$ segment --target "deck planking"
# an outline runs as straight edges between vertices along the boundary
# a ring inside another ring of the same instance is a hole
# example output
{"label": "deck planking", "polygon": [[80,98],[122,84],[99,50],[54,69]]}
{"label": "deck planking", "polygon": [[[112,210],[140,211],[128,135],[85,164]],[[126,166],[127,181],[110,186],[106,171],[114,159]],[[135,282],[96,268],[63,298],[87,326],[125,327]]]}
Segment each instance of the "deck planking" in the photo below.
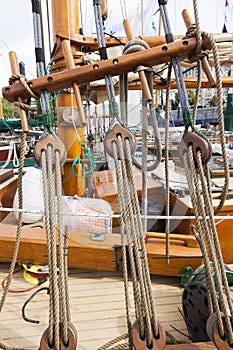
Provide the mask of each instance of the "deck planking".
{"label": "deck planking", "polygon": [[[123,280],[120,272],[110,272],[92,271],[81,269],[70,269],[69,274],[69,287],[72,321],[78,332],[78,350],[95,350],[114,338],[127,332],[125,312],[124,291]],[[24,303],[34,291],[23,293],[9,293],[7,297],[6,302],[0,315],[0,341],[5,343],[9,346],[27,347],[29,349],[38,349],[41,336],[48,325],[48,296],[45,291],[37,295],[28,305],[26,309],[26,314],[28,318],[36,319],[40,321],[39,325],[28,323],[23,320],[21,314],[21,310]],[[186,326],[178,309],[181,305],[182,290],[179,284],[178,278],[172,277],[168,277],[152,276],[152,288],[159,320],[164,328],[168,332],[179,341],[187,342],[189,339],[173,329],[171,325],[179,329],[183,332],[187,333]],[[22,271],[14,275],[11,287],[12,289],[29,287],[22,277]],[[0,264],[0,281],[6,276],[8,269],[8,264]],[[131,295],[130,301],[130,305],[133,306],[133,299]],[[131,284],[128,290],[132,291]]]}

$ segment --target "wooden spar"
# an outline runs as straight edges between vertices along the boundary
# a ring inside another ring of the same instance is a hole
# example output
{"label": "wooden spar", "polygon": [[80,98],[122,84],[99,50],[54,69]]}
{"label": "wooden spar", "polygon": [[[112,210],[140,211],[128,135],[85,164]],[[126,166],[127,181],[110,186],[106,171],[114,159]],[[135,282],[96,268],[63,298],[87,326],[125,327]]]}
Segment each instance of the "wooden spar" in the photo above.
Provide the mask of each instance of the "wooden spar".
{"label": "wooden spar", "polygon": [[[80,92],[78,84],[75,82],[74,81],[73,86],[74,92],[78,109],[81,121],[82,124],[85,125],[85,114],[84,114],[82,98]],[[72,54],[69,40],[65,39],[62,42],[63,49],[66,63],[68,69],[76,68],[75,67],[75,66]]]}
{"label": "wooden spar", "polygon": [[[145,73],[142,69],[140,72],[139,70],[139,76],[141,81],[142,87],[146,97],[147,101],[152,101],[152,97],[151,93],[146,77]],[[134,37],[130,23],[128,19],[126,17],[123,21],[123,24],[128,41],[130,41],[134,39]]]}
{"label": "wooden spar", "polygon": [[[80,85],[88,83],[96,80],[103,79],[106,74],[111,74],[112,76],[124,74],[133,71],[141,64],[153,66],[168,62],[169,62],[172,56],[177,56],[181,59],[194,54],[196,46],[196,39],[193,38],[183,40],[148,49],[141,52],[137,52],[92,64],[84,66],[77,67],[68,71],[63,71],[32,80],[28,81],[28,83],[34,93],[39,95],[41,91],[46,89],[48,92],[52,92],[71,87],[75,80]],[[30,97],[21,84],[17,83],[12,86],[4,87],[2,91],[4,97],[11,102],[15,101],[19,96],[24,99]],[[203,48],[208,49],[206,41],[203,39]]]}
{"label": "wooden spar", "polygon": [[[57,36],[63,39],[69,39],[73,42],[74,42],[81,47],[82,46],[88,48],[92,51],[94,51],[98,50],[98,42],[96,37],[91,37],[86,35],[82,35],[75,33],[71,33],[69,37],[65,31],[63,31],[59,28],[57,32]],[[136,37],[136,39],[141,39],[145,41],[151,47],[153,47],[161,45],[166,43],[165,37],[163,36],[159,36],[151,37],[153,36],[149,37]],[[107,48],[115,46],[124,45],[127,43],[127,38],[123,37],[115,38],[110,37],[112,38],[105,38],[105,43]],[[183,35],[176,35],[178,36],[174,36],[175,40],[183,39]]]}
{"label": "wooden spar", "polygon": [[[18,75],[20,73],[19,71],[18,60],[15,52],[11,51],[9,54],[10,61],[12,74],[14,75]],[[25,110],[24,110],[20,108],[19,113],[20,111],[20,116],[22,128],[23,132],[28,132],[29,130],[28,124],[27,117]],[[23,103],[23,101],[21,97],[19,95],[17,99],[19,103]]]}
{"label": "wooden spar", "polygon": [[[222,87],[225,88],[229,88],[233,87],[233,76],[225,76],[223,77],[222,78]],[[190,89],[194,89],[196,88],[197,80],[196,78],[184,78],[186,88]],[[166,86],[161,84],[162,83],[158,80],[157,80],[153,82],[153,88],[156,90],[161,90],[166,89]],[[207,78],[203,77],[201,81],[201,88],[213,88],[213,87],[209,82]],[[177,86],[175,80],[171,82],[171,89],[177,89]],[[138,89],[131,86],[129,86],[129,89]],[[137,88],[140,89],[140,87]]]}
{"label": "wooden spar", "polygon": [[[84,135],[82,124],[85,123],[81,96],[78,85],[74,80],[70,86],[74,86],[76,101],[73,94],[68,92],[66,93],[59,94],[57,98],[58,124],[58,135],[66,147],[67,153],[67,158],[71,160],[66,162],[63,168],[63,176],[64,184],[63,189],[65,195],[73,195],[77,194],[81,196],[85,189],[85,180],[72,175],[71,177],[72,161],[81,155],[81,144],[83,143]],[[54,39],[56,43],[58,52],[62,51],[62,42],[57,33],[61,30],[67,37],[63,45],[65,57],[61,55],[60,60],[61,68],[58,70],[64,70],[60,73],[65,73],[66,63],[68,70],[75,67],[72,51],[76,51],[75,45],[71,45],[69,40],[71,36],[79,34],[79,2],[75,0],[70,0],[66,1],[60,0],[52,0],[52,7],[53,27]],[[69,123],[64,120],[63,116],[65,111],[69,111],[69,114],[75,115],[73,122]],[[74,166],[76,174],[80,174],[82,164],[77,164]],[[79,136],[79,140],[77,140],[77,135],[73,123],[75,124]]]}

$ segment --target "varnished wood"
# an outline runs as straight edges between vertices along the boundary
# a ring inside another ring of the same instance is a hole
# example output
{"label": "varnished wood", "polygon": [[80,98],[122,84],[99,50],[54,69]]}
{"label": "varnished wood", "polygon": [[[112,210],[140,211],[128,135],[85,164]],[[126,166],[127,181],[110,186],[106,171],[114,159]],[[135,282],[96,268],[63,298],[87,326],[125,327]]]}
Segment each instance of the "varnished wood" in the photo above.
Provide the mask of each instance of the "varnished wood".
{"label": "varnished wood", "polygon": [[[152,101],[151,91],[150,90],[147,79],[146,78],[145,73],[142,69],[140,72],[139,70],[139,75],[143,90],[145,94],[147,101]],[[123,24],[128,41],[130,41],[134,39],[134,37],[133,32],[129,21],[127,18],[123,20]]]}
{"label": "varnished wood", "polygon": [[[18,60],[15,52],[14,51],[10,51],[9,54],[10,63],[11,67],[12,75],[19,75],[20,72],[19,71]],[[28,132],[29,130],[27,118],[25,110],[24,111],[21,107],[19,110],[21,122],[23,132]],[[23,99],[19,96],[18,96],[17,100],[19,103],[23,103]]]}
{"label": "varnished wood", "polygon": [[[78,84],[75,82],[74,81],[73,86],[74,92],[76,100],[78,110],[80,119],[83,125],[85,125],[86,124],[84,111],[83,108],[83,104],[82,99],[79,88]],[[62,43],[65,59],[67,68],[70,69],[75,68],[75,65],[71,50],[71,48],[69,40],[63,40]]]}
{"label": "varnished wood", "polygon": [[52,4],[53,27],[54,38],[54,42],[56,42],[56,37],[59,31],[61,30],[65,33],[66,33],[67,38],[69,39],[71,35],[79,34],[79,2],[75,0],[62,1],[58,0],[52,0],[51,4]]}
{"label": "varnished wood", "polygon": [[[60,29],[57,32],[57,36],[61,38],[62,39],[70,39],[72,42],[81,47],[86,47],[92,51],[94,51],[98,50],[98,41],[96,37],[84,35],[80,35],[76,33],[72,33],[69,35],[64,31]],[[165,37],[163,36],[153,36],[149,37],[136,37],[136,39],[141,39],[145,41],[151,47],[162,45],[166,43]],[[105,40],[105,44],[107,48],[115,46],[124,45],[127,43],[127,38],[123,37],[116,38],[110,37],[106,37]],[[182,39],[184,35],[174,35],[175,40]]]}
{"label": "varnished wood", "polygon": [[[98,198],[108,201],[112,209],[114,214],[119,214],[118,195],[116,177],[115,171],[111,170],[105,170],[107,171],[94,172],[92,176],[93,180],[94,187]],[[157,201],[159,203],[164,201],[162,191],[163,188],[160,182],[148,177],[147,181],[148,195],[148,199]],[[138,169],[134,168],[134,178],[136,189],[139,199],[141,199],[142,195],[142,178],[141,173]],[[119,223],[117,219],[113,218],[113,227],[119,226]]]}
{"label": "varnished wood", "polygon": [[[91,233],[76,232],[69,232],[69,236],[68,263],[69,267],[77,267],[107,271],[114,271],[118,269],[122,270],[122,254],[119,234],[105,234],[103,242],[91,240]],[[146,247],[150,272],[151,274],[173,276],[180,275],[185,265],[191,266],[194,269],[202,264],[202,257],[199,248],[186,247],[182,242],[171,242],[170,251],[170,264],[166,263],[166,244],[165,239],[158,238],[147,240]],[[38,263],[46,266],[48,261],[48,257],[46,241],[46,233],[44,229],[24,226],[22,230],[20,247],[17,261],[20,263]],[[15,241],[16,231],[17,227],[13,225],[0,224],[0,262],[10,262],[12,257]]]}
{"label": "varnished wood", "polygon": [[[8,208],[12,208],[15,194],[17,189],[18,183],[18,178],[16,175],[12,175],[13,170],[1,170],[0,173],[1,180],[0,185],[0,202],[2,206],[3,207]],[[5,211],[0,211],[0,223],[9,213]]]}
{"label": "varnished wood", "polygon": [[[28,82],[33,92],[39,95],[41,91],[46,89],[48,92],[52,92],[71,87],[73,82],[75,81],[80,85],[96,80],[103,79],[106,74],[111,74],[112,76],[124,74],[128,72],[133,71],[141,64],[152,66],[164,63],[169,62],[172,56],[177,56],[182,59],[194,53],[196,46],[196,41],[195,37],[190,39],[184,40],[148,49],[141,52],[140,51],[135,53],[122,56],[92,64],[72,69],[68,71],[63,71],[35,79]],[[12,86],[4,87],[2,91],[4,97],[11,102],[17,99],[19,96],[23,98],[28,98],[29,96],[25,89],[18,82]],[[207,45],[203,40],[203,46]]]}

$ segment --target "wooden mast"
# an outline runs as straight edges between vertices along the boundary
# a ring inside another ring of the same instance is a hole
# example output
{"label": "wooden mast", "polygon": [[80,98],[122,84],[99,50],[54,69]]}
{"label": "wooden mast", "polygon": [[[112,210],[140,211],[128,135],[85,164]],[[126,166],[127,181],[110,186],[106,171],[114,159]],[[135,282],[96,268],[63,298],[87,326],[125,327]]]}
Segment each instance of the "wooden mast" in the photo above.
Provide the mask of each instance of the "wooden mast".
{"label": "wooden mast", "polygon": [[[85,188],[85,179],[79,177],[71,174],[73,161],[78,157],[81,156],[81,146],[84,140],[84,132],[79,113],[75,97],[72,91],[68,90],[64,90],[57,95],[57,109],[58,131],[58,135],[65,145],[67,152],[67,160],[63,169],[63,189],[65,195],[71,195],[78,194],[79,196],[83,195]],[[79,34],[79,1],[75,0],[51,0],[52,8],[53,28],[54,42],[56,46],[56,50],[55,54],[59,53],[59,60],[52,60],[53,64],[58,62],[58,67],[56,71],[66,70],[66,64],[62,49],[62,41],[57,34],[59,33],[63,33],[64,37],[70,38]],[[72,55],[77,55],[80,50],[79,46],[71,44],[71,49]],[[74,167],[75,173],[81,175],[81,165],[77,163]],[[81,61],[76,60],[76,63]]]}

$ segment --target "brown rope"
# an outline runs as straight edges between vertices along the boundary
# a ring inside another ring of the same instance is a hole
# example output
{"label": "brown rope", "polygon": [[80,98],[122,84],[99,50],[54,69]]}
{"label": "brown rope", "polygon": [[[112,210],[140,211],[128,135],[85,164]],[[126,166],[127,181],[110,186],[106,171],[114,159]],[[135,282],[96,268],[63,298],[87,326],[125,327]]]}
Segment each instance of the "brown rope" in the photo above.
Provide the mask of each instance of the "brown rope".
{"label": "brown rope", "polygon": [[[141,219],[133,172],[132,160],[130,146],[128,140],[125,140],[125,155],[121,137],[119,136],[115,142],[113,142],[113,151],[116,170],[119,206],[121,211],[122,218],[121,223],[124,228],[121,232],[126,235],[128,243],[128,247],[132,277],[134,297],[134,304],[136,316],[139,322],[140,334],[141,338],[146,337],[148,344],[152,343],[153,336],[158,334],[157,320],[157,316],[155,312],[154,302],[151,288],[150,277],[146,252]],[[121,160],[121,164],[119,164],[118,156]],[[153,334],[153,330],[155,330],[155,334]],[[127,322],[131,325],[131,322]]]}
{"label": "brown rope", "polygon": [[[169,102],[170,96],[170,91],[171,77],[172,65],[170,64],[169,66],[166,85],[166,94],[165,115],[165,147],[165,213],[168,218],[170,214],[170,194],[169,175],[169,124],[170,120],[169,116],[170,110],[170,106]],[[166,221],[166,260],[168,264],[169,262],[170,246],[170,222],[169,218]]]}
{"label": "brown rope", "polygon": [[[55,150],[54,153],[52,146],[48,145],[47,150],[43,150],[41,155],[42,163],[43,186],[46,226],[48,254],[48,261],[50,276],[50,298],[49,317],[48,340],[50,346],[54,346],[54,349],[59,350],[60,344],[60,332],[59,325],[62,324],[63,344],[69,344],[68,329],[68,323],[70,320],[70,312],[68,286],[67,257],[67,238],[68,234],[67,230],[64,226],[62,218],[62,186],[61,171],[60,152]],[[57,255],[56,219],[57,217],[58,235],[59,265],[59,278],[57,275],[57,264],[58,266]],[[55,155],[55,164],[53,164],[54,157]]]}

